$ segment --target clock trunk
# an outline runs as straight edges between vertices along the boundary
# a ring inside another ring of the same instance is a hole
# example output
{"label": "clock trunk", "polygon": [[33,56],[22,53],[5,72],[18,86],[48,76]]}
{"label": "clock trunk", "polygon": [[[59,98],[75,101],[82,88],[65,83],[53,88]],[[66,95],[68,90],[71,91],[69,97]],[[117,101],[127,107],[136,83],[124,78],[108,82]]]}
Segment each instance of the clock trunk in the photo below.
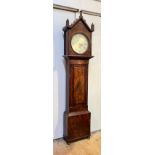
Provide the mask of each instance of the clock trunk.
{"label": "clock trunk", "polygon": [[68,92],[66,110],[64,114],[64,137],[67,142],[71,142],[91,136],[90,135],[90,121],[91,115],[89,111],[88,110],[87,100],[88,96],[88,60],[81,60],[75,59],[77,60],[67,59],[66,62],[66,69],[67,67],[66,74],[68,75],[66,79],[67,80],[66,83],[67,83],[66,92]]}

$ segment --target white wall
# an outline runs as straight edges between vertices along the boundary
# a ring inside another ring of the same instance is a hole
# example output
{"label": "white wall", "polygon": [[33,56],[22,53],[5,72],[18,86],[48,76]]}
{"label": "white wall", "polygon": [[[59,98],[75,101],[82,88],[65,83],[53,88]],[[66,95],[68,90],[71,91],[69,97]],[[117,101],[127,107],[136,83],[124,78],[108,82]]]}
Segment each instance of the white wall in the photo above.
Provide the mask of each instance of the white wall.
{"label": "white wall", "polygon": [[65,71],[65,65],[64,67],[65,62],[63,56],[64,52],[64,48],[63,33],[62,28],[64,25],[67,17],[69,20],[73,20],[74,19],[74,15],[75,14],[64,11],[58,10],[54,10],[53,23],[53,42],[54,40],[53,47],[53,110],[53,132],[54,138],[57,138],[62,137],[63,133],[63,113],[65,110],[65,103],[66,99],[65,98],[66,94],[65,90],[65,80],[66,76]]}
{"label": "white wall", "polygon": [[94,0],[75,0],[77,1],[73,0],[53,0],[53,3],[56,4],[67,6],[80,9],[82,10],[86,10],[96,12],[100,12],[101,5],[100,5],[101,3]]}
{"label": "white wall", "polygon": [[[53,14],[53,42],[54,40],[53,47],[53,89],[54,87],[53,94],[53,119],[54,117],[53,124],[53,132],[54,139],[59,138],[63,136],[63,113],[65,110],[65,99],[66,95],[65,88],[65,76],[66,78],[65,69],[65,62],[63,57],[64,51],[63,33],[62,29],[65,24],[66,19],[68,18],[70,22],[73,22],[79,15],[79,13],[75,13],[61,10],[54,9]],[[93,59],[90,59],[89,70],[89,76],[88,97],[88,103],[89,109],[91,113],[91,131],[94,131],[102,129],[101,128],[100,124],[101,120],[100,113],[101,115],[100,108],[101,102],[100,97],[101,99],[100,92],[100,63],[101,51],[100,47],[101,43],[100,41],[101,37],[100,38],[101,28],[100,17],[96,16],[88,15],[83,14],[84,17],[89,25],[93,22],[95,26],[95,31],[93,32],[92,45],[92,53],[94,57]],[[93,1],[81,1],[79,0],[76,6],[76,2],[70,1],[72,3],[65,3],[65,4],[60,1],[56,4],[62,4],[66,6],[71,6],[75,8],[82,9],[86,9],[99,12],[100,10],[100,2]],[[94,7],[94,2],[96,5],[96,7]],[[88,3],[90,4],[92,5],[88,5]]]}

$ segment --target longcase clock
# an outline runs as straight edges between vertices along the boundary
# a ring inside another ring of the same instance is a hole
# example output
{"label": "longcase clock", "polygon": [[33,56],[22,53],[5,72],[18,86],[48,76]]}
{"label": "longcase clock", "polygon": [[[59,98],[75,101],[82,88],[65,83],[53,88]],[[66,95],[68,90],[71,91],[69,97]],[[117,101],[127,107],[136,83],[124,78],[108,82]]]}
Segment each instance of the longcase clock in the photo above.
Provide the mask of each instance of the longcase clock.
{"label": "longcase clock", "polygon": [[91,52],[92,46],[92,32],[94,31],[94,27],[93,23],[90,28],[82,16],[82,12],[80,12],[80,14],[79,18],[74,21],[70,26],[69,21],[70,20],[66,20],[66,24],[64,28],[63,27],[64,35],[64,56],[66,60],[66,109],[64,113],[64,138],[68,143],[76,141],[85,138],[89,138],[90,136],[90,124],[91,114],[88,110],[88,66],[89,60],[93,57]]}

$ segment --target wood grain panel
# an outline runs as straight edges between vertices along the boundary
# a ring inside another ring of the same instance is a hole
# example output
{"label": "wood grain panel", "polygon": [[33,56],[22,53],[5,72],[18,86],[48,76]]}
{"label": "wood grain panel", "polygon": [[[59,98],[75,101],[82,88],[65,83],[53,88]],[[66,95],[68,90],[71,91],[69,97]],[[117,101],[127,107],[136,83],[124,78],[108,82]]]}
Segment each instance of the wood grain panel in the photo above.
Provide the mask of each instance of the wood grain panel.
{"label": "wood grain panel", "polygon": [[75,105],[77,104],[81,104],[85,102],[85,86],[84,88],[85,84],[85,66],[83,66],[75,65],[73,71],[74,76],[73,85],[73,101]]}
{"label": "wood grain panel", "polygon": [[72,66],[71,64],[70,71],[70,75],[71,73],[70,80],[70,104],[69,108],[72,113],[72,111],[87,110],[87,96],[88,92],[87,94],[88,80],[88,64],[82,64],[84,65],[77,64],[73,64]]}

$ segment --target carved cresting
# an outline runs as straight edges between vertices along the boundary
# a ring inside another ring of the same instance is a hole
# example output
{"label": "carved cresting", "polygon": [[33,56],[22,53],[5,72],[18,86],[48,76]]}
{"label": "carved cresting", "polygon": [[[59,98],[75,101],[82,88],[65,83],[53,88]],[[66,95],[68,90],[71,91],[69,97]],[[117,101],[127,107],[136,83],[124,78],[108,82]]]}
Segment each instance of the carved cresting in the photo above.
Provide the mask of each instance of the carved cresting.
{"label": "carved cresting", "polygon": [[[89,60],[93,57],[91,54],[91,45],[92,33],[94,30],[94,25],[92,24],[90,29],[85,20],[83,19],[82,12],[80,12],[80,14],[79,18],[74,21],[73,24],[69,25],[69,21],[67,18],[66,22],[66,26],[63,28],[64,34],[64,56],[66,60],[66,109],[64,113],[64,138],[69,144],[69,142],[73,142],[81,139],[90,137],[90,120],[91,114],[88,110],[88,66]],[[84,53],[80,54],[76,53],[71,46],[71,41],[72,37],[76,34],[81,34],[85,36],[88,40],[88,47]]]}

